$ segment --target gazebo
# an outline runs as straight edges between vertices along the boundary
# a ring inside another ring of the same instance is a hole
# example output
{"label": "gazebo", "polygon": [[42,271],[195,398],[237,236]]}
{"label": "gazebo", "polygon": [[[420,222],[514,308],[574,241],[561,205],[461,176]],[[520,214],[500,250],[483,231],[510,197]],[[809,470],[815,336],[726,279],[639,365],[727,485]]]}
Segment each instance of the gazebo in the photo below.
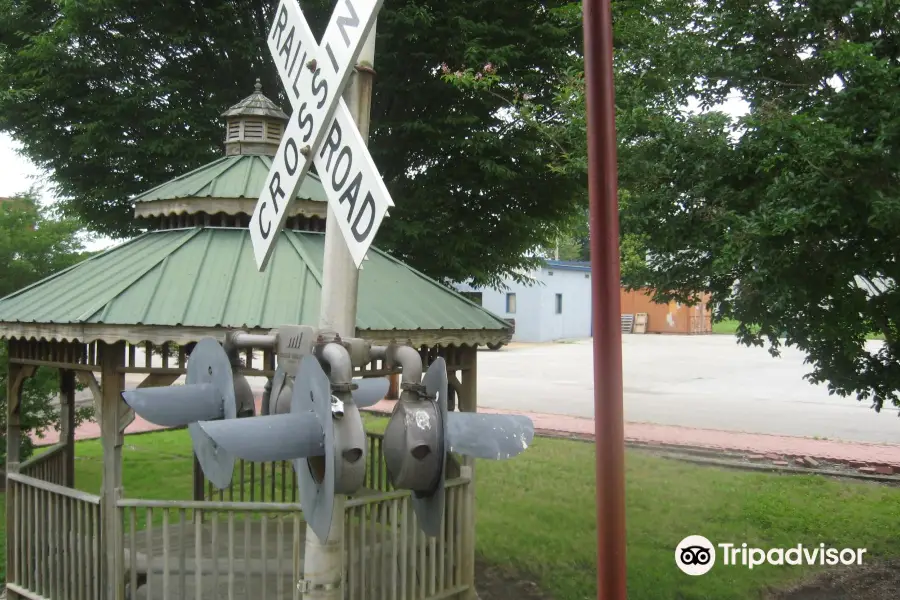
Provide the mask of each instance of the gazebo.
{"label": "gazebo", "polygon": [[[229,488],[213,492],[195,463],[193,500],[158,501],[131,497],[122,484],[124,434],[134,417],[121,398],[126,374],[142,374],[141,387],[170,385],[185,373],[192,346],[209,335],[223,342],[228,331],[267,333],[282,324],[317,324],[319,310],[326,203],[323,189],[314,175],[304,182],[266,271],[257,272],[247,226],[288,117],[262,93],[258,81],[255,92],[225,112],[225,156],[134,197],[135,215],[146,232],[0,300],[0,337],[6,340],[9,356],[7,419],[6,587],[9,598],[111,600],[130,598],[300,598],[305,528],[289,463],[239,463]],[[386,477],[379,434],[369,433],[366,488],[345,504],[344,570],[345,598],[474,598],[474,464],[451,459],[443,534],[427,539],[418,531],[407,491],[393,491]],[[450,383],[457,399],[450,410],[476,411],[477,346],[510,341],[510,324],[374,247],[360,272],[357,335],[379,345],[408,344],[418,348],[426,366],[439,355],[446,360]],[[40,367],[60,369],[62,430],[59,443],[23,463],[19,458],[22,383]],[[75,488],[74,416],[76,379],[92,391],[102,439],[103,481],[99,496]],[[235,376],[273,377],[276,364],[271,349],[248,349],[235,369]],[[380,360],[357,370],[356,376],[383,377],[396,373]]]}

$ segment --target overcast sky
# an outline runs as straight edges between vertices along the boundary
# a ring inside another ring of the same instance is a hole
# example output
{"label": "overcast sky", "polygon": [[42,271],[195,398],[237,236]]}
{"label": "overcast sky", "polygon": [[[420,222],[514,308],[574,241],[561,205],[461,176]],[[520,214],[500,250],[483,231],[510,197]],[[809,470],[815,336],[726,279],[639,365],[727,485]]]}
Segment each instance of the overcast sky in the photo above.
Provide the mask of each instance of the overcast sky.
{"label": "overcast sky", "polygon": [[39,175],[39,171],[31,162],[17,154],[19,148],[8,134],[0,132],[0,171],[2,175],[0,179],[0,197],[8,197],[26,191],[31,183],[28,178]]}
{"label": "overcast sky", "polygon": [[[20,146],[7,134],[0,131],[0,197],[7,197],[26,192],[33,185],[49,185],[40,170],[29,160],[19,154]],[[88,241],[85,245],[89,252],[104,249],[118,243],[106,237],[102,237]],[[54,203],[55,199],[47,190],[43,190],[39,200],[42,204],[49,205]]]}

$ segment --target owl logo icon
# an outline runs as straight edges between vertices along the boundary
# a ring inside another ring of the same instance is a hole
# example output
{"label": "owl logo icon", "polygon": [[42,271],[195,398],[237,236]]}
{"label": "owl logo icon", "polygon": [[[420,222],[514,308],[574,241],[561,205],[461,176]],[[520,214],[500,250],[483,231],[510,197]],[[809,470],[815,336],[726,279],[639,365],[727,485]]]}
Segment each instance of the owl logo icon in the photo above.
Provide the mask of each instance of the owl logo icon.
{"label": "owl logo icon", "polygon": [[677,546],[675,550],[675,561],[680,570],[688,575],[695,576],[703,575],[710,571],[716,562],[715,547],[707,538],[697,535],[692,535],[683,539]]}

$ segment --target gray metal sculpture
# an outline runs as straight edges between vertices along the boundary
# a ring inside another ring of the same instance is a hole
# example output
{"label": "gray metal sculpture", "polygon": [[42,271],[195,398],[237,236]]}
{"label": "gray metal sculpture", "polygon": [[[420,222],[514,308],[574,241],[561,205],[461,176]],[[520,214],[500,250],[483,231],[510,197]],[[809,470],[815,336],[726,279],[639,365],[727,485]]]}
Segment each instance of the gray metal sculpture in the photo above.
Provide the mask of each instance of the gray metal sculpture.
{"label": "gray metal sculpture", "polygon": [[[330,364],[331,378],[326,375],[316,355],[302,356],[293,382],[290,407],[286,410],[282,399],[272,409],[273,414],[235,421],[200,422],[199,426],[218,446],[245,460],[262,461],[292,460],[297,477],[301,503],[305,519],[320,540],[328,541],[336,494],[352,494],[363,484],[365,475],[365,433],[356,407],[349,392],[351,367],[349,353],[339,344],[325,344],[320,352],[323,361]],[[283,387],[278,399],[285,398]]]}
{"label": "gray metal sculpture", "polygon": [[228,486],[231,480],[235,461],[234,455],[221,448],[200,429],[196,422],[220,419],[229,420],[246,415],[252,416],[254,411],[252,395],[245,379],[239,375],[235,376],[227,354],[214,338],[204,338],[196,344],[188,359],[185,385],[135,389],[123,391],[122,398],[137,415],[152,423],[165,427],[188,426],[194,451],[206,477],[216,488],[221,489]]}
{"label": "gray metal sculpture", "polygon": [[138,414],[151,421],[168,425],[190,423],[195,449],[208,478],[215,483],[229,480],[235,457],[261,462],[292,460],[297,477],[304,517],[321,541],[329,538],[336,494],[353,495],[365,480],[365,433],[358,409],[381,400],[389,388],[387,379],[351,380],[353,365],[364,364],[371,356],[402,367],[402,392],[385,431],[384,454],[389,477],[395,488],[412,490],[412,504],[422,530],[429,536],[439,535],[445,502],[446,458],[450,452],[478,458],[501,460],[518,455],[530,445],[535,431],[529,418],[522,416],[448,412],[446,363],[438,357],[422,377],[422,360],[417,350],[408,346],[373,347],[360,356],[358,340],[304,342],[305,334],[279,335],[287,360],[280,358],[269,392],[267,415],[235,420],[234,387],[227,358],[218,344],[198,344],[188,365],[189,385],[178,391],[133,390],[126,399]]}
{"label": "gray metal sculpture", "polygon": [[407,389],[395,406],[384,435],[384,455],[389,476],[395,488],[411,490],[413,507],[422,530],[428,536],[438,536],[443,516],[445,500],[446,458],[450,452],[472,457],[499,460],[511,458],[526,450],[533,440],[534,430],[532,421],[526,416],[448,412],[446,399],[448,386],[445,360],[437,357],[428,369],[417,391]]}
{"label": "gray metal sculpture", "polygon": [[[272,383],[266,414],[281,414],[290,412],[291,400],[295,378],[287,376],[281,361],[279,361]],[[372,406],[382,400],[387,394],[390,383],[386,378],[379,377],[377,378],[357,378],[352,380],[353,388],[351,392],[354,404],[359,408],[366,408]]]}
{"label": "gray metal sculpture", "polygon": [[245,419],[238,423],[223,421],[200,422],[199,427],[221,447],[246,460],[262,462],[285,460],[292,460],[297,477],[301,503],[305,519],[321,539],[327,540],[331,522],[334,501],[335,457],[332,399],[329,380],[315,356],[308,356],[299,361],[299,368],[288,412]]}

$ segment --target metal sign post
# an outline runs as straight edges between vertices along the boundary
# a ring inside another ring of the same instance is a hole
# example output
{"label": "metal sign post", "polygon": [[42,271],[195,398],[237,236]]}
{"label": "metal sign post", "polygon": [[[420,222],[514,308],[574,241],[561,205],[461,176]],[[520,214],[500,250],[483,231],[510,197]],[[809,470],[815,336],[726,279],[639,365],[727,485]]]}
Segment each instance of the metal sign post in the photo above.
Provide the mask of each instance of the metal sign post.
{"label": "metal sign post", "polygon": [[[363,49],[372,54],[375,21],[383,0],[339,0],[321,42],[317,44],[296,0],[279,0],[267,43],[294,110],[249,225],[258,269],[264,270],[299,187],[313,162],[327,194],[329,207],[325,238],[320,326],[321,333],[352,337],[355,333],[357,280],[358,271],[382,221],[393,202],[367,150],[365,141],[341,96]],[[341,599],[344,595],[342,578],[344,494],[334,495],[330,537],[324,543],[308,525],[303,580],[298,585],[305,598]],[[352,401],[346,403],[341,419],[335,423],[335,437],[351,439],[362,426],[357,408]],[[335,242],[335,228],[341,232],[346,248]]]}

